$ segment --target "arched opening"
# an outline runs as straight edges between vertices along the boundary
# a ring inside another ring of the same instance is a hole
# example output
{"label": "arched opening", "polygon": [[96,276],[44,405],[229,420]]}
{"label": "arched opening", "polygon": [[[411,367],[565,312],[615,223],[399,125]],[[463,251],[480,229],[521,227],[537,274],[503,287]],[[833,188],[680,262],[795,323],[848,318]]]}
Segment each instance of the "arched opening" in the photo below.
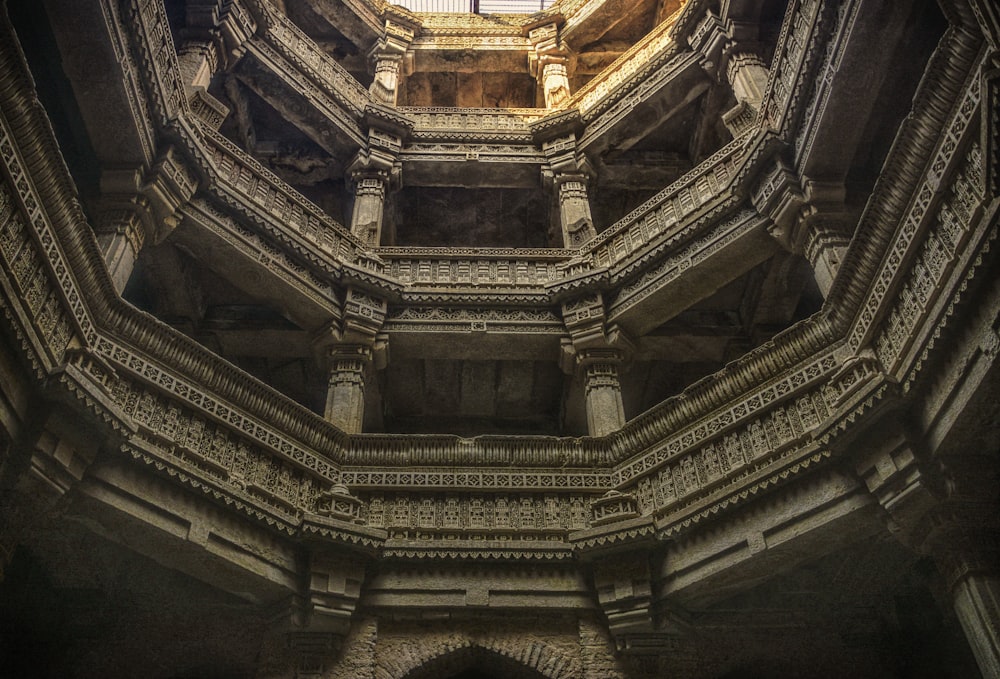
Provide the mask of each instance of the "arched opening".
{"label": "arched opening", "polygon": [[468,646],[444,654],[431,659],[408,672],[402,679],[548,679],[548,676],[535,669],[495,651],[476,646]]}

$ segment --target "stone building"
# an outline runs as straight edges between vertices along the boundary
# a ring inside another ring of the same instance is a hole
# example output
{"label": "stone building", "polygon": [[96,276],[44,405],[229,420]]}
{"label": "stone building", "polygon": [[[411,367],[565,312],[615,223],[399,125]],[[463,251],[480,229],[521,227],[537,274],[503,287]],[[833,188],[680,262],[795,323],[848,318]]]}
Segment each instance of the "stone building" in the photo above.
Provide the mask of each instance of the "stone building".
{"label": "stone building", "polygon": [[997,573],[1000,273],[1000,9],[990,0],[554,0],[532,14],[430,12],[369,0],[5,0],[0,16],[0,674],[15,677],[219,677],[359,679],[583,679],[1000,676],[1000,584]]}

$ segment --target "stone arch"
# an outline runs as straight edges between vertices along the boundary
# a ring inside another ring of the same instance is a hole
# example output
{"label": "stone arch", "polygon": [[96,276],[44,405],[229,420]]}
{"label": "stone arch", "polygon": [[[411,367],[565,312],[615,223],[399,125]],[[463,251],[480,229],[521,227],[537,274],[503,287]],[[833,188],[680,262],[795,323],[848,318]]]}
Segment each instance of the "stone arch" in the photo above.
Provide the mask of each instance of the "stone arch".
{"label": "stone arch", "polygon": [[514,643],[504,640],[461,641],[451,640],[451,642],[427,647],[425,652],[411,655],[391,670],[383,668],[376,674],[381,679],[436,679],[450,676],[469,669],[480,669],[495,675],[499,679],[567,679],[578,676],[578,664],[570,657],[540,642]]}

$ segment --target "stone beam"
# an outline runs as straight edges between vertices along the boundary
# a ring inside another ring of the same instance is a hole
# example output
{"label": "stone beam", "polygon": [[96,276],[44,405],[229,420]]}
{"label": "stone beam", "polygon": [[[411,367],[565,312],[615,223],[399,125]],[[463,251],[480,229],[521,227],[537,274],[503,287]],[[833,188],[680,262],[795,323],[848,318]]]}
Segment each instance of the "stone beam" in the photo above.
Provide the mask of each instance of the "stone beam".
{"label": "stone beam", "polygon": [[248,42],[248,59],[244,59],[234,71],[235,75],[247,86],[318,145],[335,157],[348,156],[364,146],[365,138],[356,113],[348,109],[316,86],[306,84],[308,80],[271,47],[255,38]]}
{"label": "stone beam", "polygon": [[132,64],[122,61],[114,48],[123,42],[125,36],[117,35],[115,12],[104,2],[80,3],[73,0],[45,0],[45,6],[62,58],[62,65],[70,82],[91,143],[100,160],[110,165],[148,167],[154,162],[155,146],[151,124],[129,104],[144,97],[128,69]]}
{"label": "stone beam", "polygon": [[757,216],[748,215],[719,225],[713,234],[693,248],[676,253],[654,268],[641,279],[641,293],[633,288],[630,295],[623,295],[611,302],[608,311],[609,322],[618,324],[633,336],[641,337],[699,301],[709,297],[722,287],[743,275],[772,256],[779,247],[767,232],[765,220]]}
{"label": "stone beam", "polygon": [[634,91],[622,93],[616,103],[587,124],[586,128],[580,136],[579,150],[590,156],[602,155],[610,149],[621,151],[630,149],[668,121],[682,112],[711,87],[711,81],[703,69],[701,55],[680,54],[666,63],[642,82],[635,85]]}
{"label": "stone beam", "polygon": [[655,576],[663,605],[692,609],[703,608],[753,586],[775,575],[855,541],[869,537],[883,530],[877,519],[876,508],[864,488],[848,475],[831,469],[764,498],[745,508],[742,514],[695,531],[668,544],[664,561]]}
{"label": "stone beam", "polygon": [[205,203],[185,208],[185,219],[171,238],[171,242],[181,247],[200,263],[258,301],[276,310],[307,332],[314,332],[339,318],[340,300],[330,286],[320,284],[314,277],[302,274],[294,261],[275,253],[266,258],[260,255],[265,250],[266,243],[225,216],[212,212]]}
{"label": "stone beam", "polygon": [[[818,74],[816,78],[824,84],[814,115],[807,117],[804,137],[811,140],[800,151],[795,165],[801,175],[823,178],[832,181],[842,181],[851,168],[851,164],[870,118],[880,114],[874,109],[877,99],[876,95],[889,75],[896,44],[908,38],[908,20],[921,3],[901,2],[888,6],[877,0],[864,0],[850,16],[844,30],[837,37],[838,42],[845,45],[831,72]],[[876,54],[870,48],[874,43],[881,46]]]}
{"label": "stone beam", "polygon": [[[392,611],[399,617],[408,615],[417,618],[425,611],[458,613],[462,611],[485,610],[510,610],[533,611],[558,609],[567,610],[591,610],[594,606],[589,585],[580,569],[563,565],[532,565],[517,569],[472,563],[450,566],[440,563],[431,568],[415,563],[382,568],[371,578],[361,598],[361,604],[368,610]],[[536,587],[538,580],[546,581],[546,588]]]}

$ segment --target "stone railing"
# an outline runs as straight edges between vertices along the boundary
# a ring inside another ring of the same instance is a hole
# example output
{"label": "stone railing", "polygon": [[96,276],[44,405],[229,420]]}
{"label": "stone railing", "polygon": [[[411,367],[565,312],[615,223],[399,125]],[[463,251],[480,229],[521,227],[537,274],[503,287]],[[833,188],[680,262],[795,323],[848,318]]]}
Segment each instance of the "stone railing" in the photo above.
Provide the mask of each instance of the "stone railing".
{"label": "stone railing", "polygon": [[809,76],[808,72],[802,67],[809,55],[809,46],[817,37],[818,20],[822,5],[821,0],[793,0],[794,6],[786,14],[778,41],[777,52],[772,64],[768,83],[763,99],[765,103],[762,107],[764,120],[772,129],[781,130],[789,120],[789,108],[792,103],[792,94],[809,88],[796,86],[796,81]]}
{"label": "stone railing", "polygon": [[369,91],[355,79],[346,69],[326,54],[290,20],[264,3],[267,8],[268,24],[266,32],[268,43],[294,64],[316,84],[357,116],[361,115],[370,99]]}
{"label": "stone railing", "polygon": [[386,273],[404,285],[418,287],[489,286],[512,287],[541,287],[562,277],[561,263],[570,258],[568,251],[553,249],[531,250],[512,249],[410,248],[380,248],[377,253],[386,263]]}
{"label": "stone railing", "polygon": [[179,69],[172,36],[165,12],[163,2],[156,0],[131,0],[128,5],[128,12],[132,19],[132,24],[140,27],[139,41],[140,51],[139,57],[143,72],[147,77],[147,91],[153,100],[160,124],[164,125],[188,109],[188,99],[179,76]]}
{"label": "stone railing", "polygon": [[327,215],[226,138],[211,130],[203,129],[207,154],[217,175],[221,186],[256,208],[258,213],[281,232],[295,235],[317,251],[341,261],[354,261],[363,247],[343,226]]}
{"label": "stone railing", "polygon": [[194,220],[199,227],[215,234],[230,246],[258,264],[296,290],[297,294],[310,301],[314,308],[323,309],[328,316],[338,314],[341,307],[331,281],[320,279],[311,268],[304,265],[273,244],[206,200],[196,199],[182,210],[185,219]]}
{"label": "stone railing", "polygon": [[414,122],[414,136],[418,138],[430,138],[437,135],[459,133],[485,138],[498,135],[523,137],[526,142],[531,142],[529,124],[545,116],[547,110],[533,108],[505,109],[463,108],[441,107],[400,107],[396,110]]}
{"label": "stone railing", "polygon": [[624,95],[631,81],[640,82],[646,72],[660,65],[664,59],[679,50],[680,46],[674,41],[671,35],[672,22],[663,22],[624,53],[610,65],[576,92],[569,101],[568,107],[578,107],[585,121],[591,119],[614,99]]}
{"label": "stone railing", "polygon": [[[606,439],[550,439],[531,437],[441,437],[343,436],[316,416],[149,317],[127,307],[94,272],[102,270],[100,255],[75,201],[49,129],[21,83],[5,79],[0,94],[0,151],[6,170],[0,202],[0,275],[11,294],[3,312],[24,353],[43,345],[50,358],[63,358],[58,374],[49,361],[30,360],[37,379],[57,375],[44,389],[62,389],[125,441],[123,449],[185,485],[205,490],[219,500],[273,523],[275,513],[290,517],[314,507],[316,492],[347,473],[360,485],[385,483],[436,488],[448,481],[493,492],[524,489],[553,495],[563,488],[597,492],[613,485],[634,493],[643,512],[661,517],[688,510],[717,492],[724,496],[716,510],[757,489],[830,456],[827,439],[869,407],[887,380],[884,365],[907,370],[921,349],[911,330],[940,301],[925,296],[958,266],[953,259],[970,241],[980,196],[979,149],[965,131],[979,111],[973,60],[978,43],[952,46],[958,57],[930,68],[900,137],[920,137],[889,155],[891,171],[875,188],[884,212],[871,211],[861,222],[873,227],[853,245],[831,294],[852,323],[846,341],[823,314],[798,324],[769,343],[634,420]],[[299,200],[224,141],[208,134],[213,167],[248,203],[277,221],[291,219]],[[300,234],[323,228],[342,238],[341,228],[306,204],[294,230]],[[714,159],[682,184],[694,186],[719,159]],[[656,198],[634,214],[644,219],[661,204]],[[965,98],[955,107],[952,89],[965,86]],[[75,332],[87,346],[66,350]],[[34,187],[34,176],[44,177],[44,193]],[[632,227],[628,218],[608,238]],[[13,49],[0,46],[5,67]],[[74,373],[89,375],[87,383],[75,380]],[[903,258],[914,262],[914,267],[898,267]]]}
{"label": "stone railing", "polygon": [[583,246],[581,253],[593,268],[611,267],[620,264],[635,254],[682,227],[692,215],[707,204],[727,195],[741,163],[750,150],[746,137],[732,141],[675,182],[664,189]]}

